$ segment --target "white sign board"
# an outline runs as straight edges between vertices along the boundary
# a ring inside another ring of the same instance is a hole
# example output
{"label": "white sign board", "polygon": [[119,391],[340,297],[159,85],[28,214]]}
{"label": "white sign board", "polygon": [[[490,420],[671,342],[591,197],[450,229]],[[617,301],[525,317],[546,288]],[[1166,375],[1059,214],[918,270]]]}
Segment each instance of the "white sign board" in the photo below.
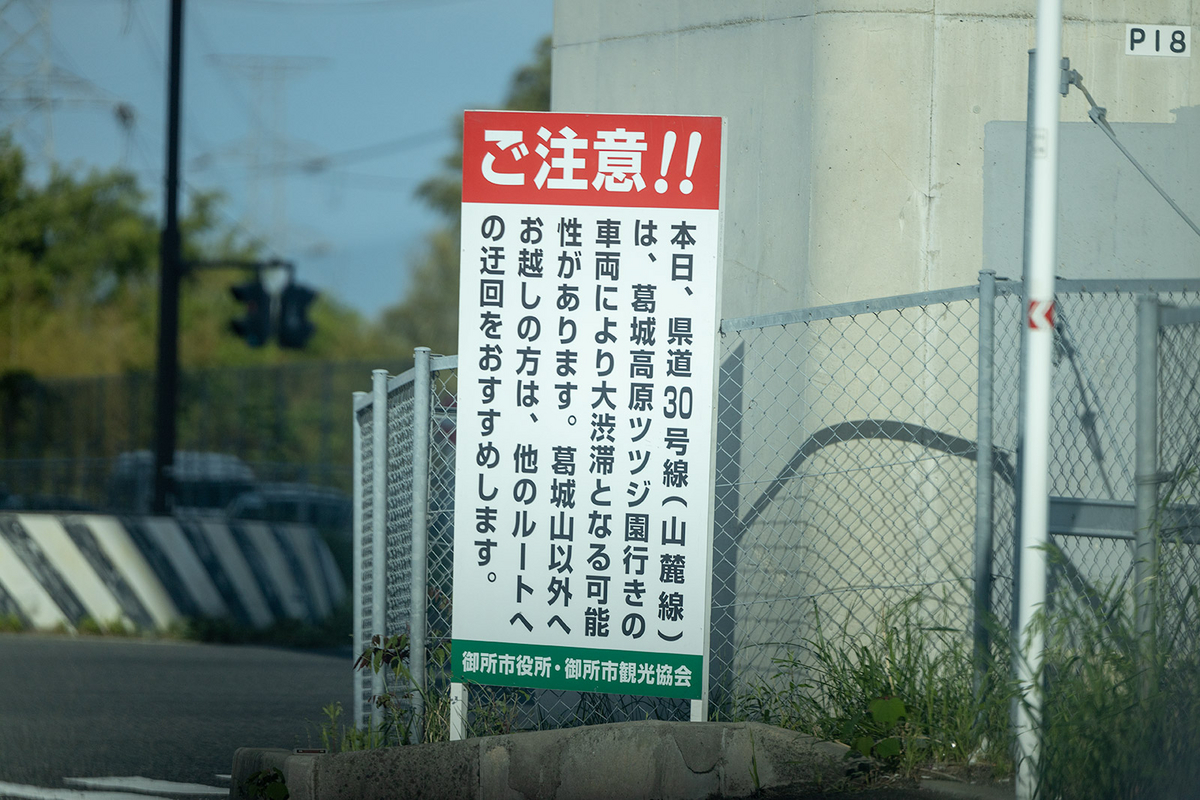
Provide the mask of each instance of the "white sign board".
{"label": "white sign board", "polygon": [[700,699],[709,615],[715,377],[721,226],[722,122],[721,118],[467,111],[464,138],[452,655],[455,682]]}
{"label": "white sign board", "polygon": [[1183,57],[1190,57],[1191,41],[1191,30],[1189,26],[1126,24],[1125,53],[1129,55]]}

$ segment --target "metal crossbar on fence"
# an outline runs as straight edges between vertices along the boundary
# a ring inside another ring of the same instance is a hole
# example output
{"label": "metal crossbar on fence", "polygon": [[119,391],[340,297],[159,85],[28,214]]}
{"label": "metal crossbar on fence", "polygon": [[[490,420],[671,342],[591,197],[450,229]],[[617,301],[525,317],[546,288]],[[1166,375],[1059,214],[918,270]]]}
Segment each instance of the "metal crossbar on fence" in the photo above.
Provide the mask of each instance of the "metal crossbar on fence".
{"label": "metal crossbar on fence", "polygon": [[[781,664],[812,669],[811,644],[823,629],[864,637],[875,631],[882,611],[912,602],[945,636],[971,638],[986,653],[988,631],[1010,624],[1015,582],[1021,333],[1025,318],[1021,284],[984,273],[978,286],[734,320],[722,323],[718,390],[709,690],[715,714],[730,715],[754,681],[770,681]],[[1200,305],[1200,281],[1098,283],[1060,281],[1051,452],[1051,538],[1061,555],[1055,562],[1053,602],[1072,602],[1090,590],[1130,580],[1135,557],[1137,305],[1140,294],[1153,293],[1165,307]],[[411,422],[392,406],[400,395],[388,390],[386,419],[428,431],[425,586],[409,585],[410,576],[379,571],[369,551],[381,552],[371,498],[381,485],[387,485],[387,552],[407,546],[404,532],[390,523],[394,507],[414,505],[410,477],[374,476],[367,464],[375,453],[365,440],[394,441],[369,426],[382,418],[365,395],[356,399],[356,495],[360,507],[356,646],[364,646],[370,634],[411,632],[389,612],[401,596],[424,597],[427,652],[437,652],[450,633],[452,598],[456,358],[433,356],[428,365],[427,413]],[[1194,599],[1198,563],[1195,540],[1200,403],[1197,323],[1178,323],[1166,312],[1159,337],[1159,464],[1169,479],[1160,492],[1162,589],[1176,604]],[[551,727],[642,718],[687,719],[687,703],[633,697],[472,687],[474,729]],[[360,723],[368,720],[370,691],[361,675],[356,681]],[[389,609],[387,631],[372,626],[372,610],[383,601]],[[431,687],[444,687],[447,677],[432,660],[426,680]],[[415,386],[415,373],[388,380],[388,387]],[[395,468],[416,469],[413,458]]]}

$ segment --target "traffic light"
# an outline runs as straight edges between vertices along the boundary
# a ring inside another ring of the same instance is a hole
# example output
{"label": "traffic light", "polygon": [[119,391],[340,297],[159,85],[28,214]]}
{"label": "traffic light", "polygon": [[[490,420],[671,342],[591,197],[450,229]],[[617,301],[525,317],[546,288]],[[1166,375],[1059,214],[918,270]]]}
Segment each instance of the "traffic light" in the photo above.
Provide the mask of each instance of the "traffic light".
{"label": "traffic light", "polygon": [[317,295],[315,291],[297,284],[290,283],[283,289],[280,300],[280,310],[278,322],[278,345],[283,348],[299,349],[304,347],[315,331],[315,326],[307,317],[309,307]]}
{"label": "traffic light", "polygon": [[244,305],[246,310],[243,317],[231,321],[230,325],[233,332],[251,347],[262,347],[270,337],[272,328],[271,309],[271,299],[261,282],[257,279],[231,287],[231,292],[236,301]]}

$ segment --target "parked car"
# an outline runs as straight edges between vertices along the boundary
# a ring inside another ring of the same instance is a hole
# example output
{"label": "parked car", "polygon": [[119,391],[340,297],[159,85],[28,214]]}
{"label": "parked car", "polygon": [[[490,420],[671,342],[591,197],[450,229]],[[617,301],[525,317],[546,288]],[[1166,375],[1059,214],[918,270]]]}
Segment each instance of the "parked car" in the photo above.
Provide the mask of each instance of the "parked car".
{"label": "parked car", "polygon": [[352,500],[342,492],[332,488],[299,483],[268,482],[256,485],[233,500],[225,509],[225,517],[230,520],[256,520],[270,522],[290,522],[311,525],[326,543],[345,580],[349,582],[352,575],[352,541],[353,509]]}
{"label": "parked car", "polygon": [[[175,510],[221,512],[239,496],[256,487],[255,474],[247,464],[235,456],[217,452],[176,451],[173,468],[175,491]],[[154,456],[148,449],[119,454],[114,460],[107,487],[108,504],[114,511],[136,514],[149,514],[152,508],[154,485]]]}
{"label": "parked car", "polygon": [[267,521],[308,523],[318,528],[342,531],[348,537],[352,523],[352,504],[349,497],[335,489],[307,484],[273,482],[255,484],[253,488],[241,494],[226,506],[225,512],[227,517],[233,519],[250,519]]}

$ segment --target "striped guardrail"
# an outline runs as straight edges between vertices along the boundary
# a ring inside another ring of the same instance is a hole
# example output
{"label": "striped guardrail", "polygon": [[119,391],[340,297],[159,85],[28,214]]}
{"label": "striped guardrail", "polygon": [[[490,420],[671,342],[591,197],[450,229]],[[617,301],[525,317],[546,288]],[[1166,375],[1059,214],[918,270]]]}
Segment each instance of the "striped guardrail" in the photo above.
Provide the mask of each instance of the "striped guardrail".
{"label": "striped guardrail", "polygon": [[23,627],[36,630],[75,629],[87,618],[103,627],[118,624],[144,630],[162,630],[187,617],[226,617],[258,629],[282,619],[317,621],[327,616],[344,597],[347,589],[327,547],[312,527],[304,525],[224,520],[200,517],[159,518],[151,517],[124,518],[82,514],[0,513],[0,615],[17,617]]}

